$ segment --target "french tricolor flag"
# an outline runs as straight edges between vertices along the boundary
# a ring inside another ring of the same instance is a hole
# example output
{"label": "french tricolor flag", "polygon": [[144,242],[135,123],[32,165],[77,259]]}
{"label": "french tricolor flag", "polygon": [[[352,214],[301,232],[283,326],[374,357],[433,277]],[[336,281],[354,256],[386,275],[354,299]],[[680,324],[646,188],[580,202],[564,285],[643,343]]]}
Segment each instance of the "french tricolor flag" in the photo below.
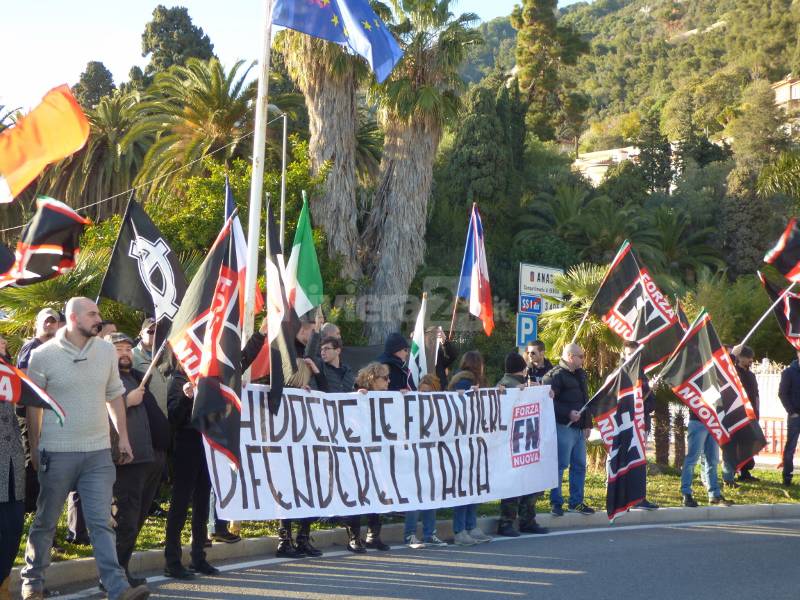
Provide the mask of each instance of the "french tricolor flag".
{"label": "french tricolor flag", "polygon": [[481,320],[486,335],[491,335],[494,325],[493,317],[492,298],[484,242],[484,233],[480,216],[476,204],[473,204],[467,235],[465,251],[462,266],[457,297],[469,301],[469,312]]}

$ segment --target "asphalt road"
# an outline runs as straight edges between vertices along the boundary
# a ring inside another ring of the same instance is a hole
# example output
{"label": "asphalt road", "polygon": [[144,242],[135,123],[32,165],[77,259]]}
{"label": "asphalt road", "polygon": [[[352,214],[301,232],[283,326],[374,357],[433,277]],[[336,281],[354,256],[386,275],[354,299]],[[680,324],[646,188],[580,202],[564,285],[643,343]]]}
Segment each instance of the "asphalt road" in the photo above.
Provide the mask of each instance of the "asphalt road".
{"label": "asphalt road", "polygon": [[411,550],[404,547],[387,552],[372,551],[360,556],[330,550],[322,558],[290,561],[269,560],[229,566],[217,576],[184,583],[171,580],[151,582],[152,598],[204,600],[229,599],[302,599],[325,600],[364,599],[375,600],[416,599],[449,600],[525,598],[576,600],[584,598],[618,600],[643,597],[649,600],[740,599],[799,599],[798,558],[800,554],[800,521],[755,521],[688,525],[652,525],[612,528],[605,530],[568,531],[542,536],[527,536],[511,540],[502,539],[468,548],[450,546],[438,549]]}

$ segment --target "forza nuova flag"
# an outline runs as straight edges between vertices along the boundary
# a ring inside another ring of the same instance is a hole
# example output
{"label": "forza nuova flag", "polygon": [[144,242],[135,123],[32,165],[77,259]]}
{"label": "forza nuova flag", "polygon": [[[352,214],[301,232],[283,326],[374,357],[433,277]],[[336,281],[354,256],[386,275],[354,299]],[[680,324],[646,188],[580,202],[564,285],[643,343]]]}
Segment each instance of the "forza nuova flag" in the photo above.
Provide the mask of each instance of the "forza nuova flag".
{"label": "forza nuova flag", "polygon": [[10,202],[36,178],[48,164],[63,159],[82,148],[89,136],[90,126],[78,103],[72,95],[67,85],[62,85],[49,91],[42,100],[31,112],[20,119],[11,127],[0,133],[0,203]]}
{"label": "forza nuova flag", "polygon": [[421,378],[427,374],[427,362],[425,338],[425,321],[427,306],[427,293],[424,293],[422,299],[420,309],[417,317],[411,341],[411,346],[408,367],[416,389],[419,387]]}
{"label": "forza nuova flag", "polygon": [[209,444],[236,465],[240,464],[239,448],[241,375],[241,325],[243,318],[243,307],[240,301],[240,287],[245,284],[240,279],[230,218],[221,231],[196,275],[190,284],[173,324],[168,341],[176,358],[195,388],[195,396],[191,418],[192,425],[204,435]]}
{"label": "forza nuova flag", "polygon": [[162,234],[135,199],[130,198],[104,279],[101,286],[100,296],[114,300],[130,307],[138,309],[155,318],[158,324],[158,340],[162,340],[176,316],[187,289],[188,285],[182,266]]}
{"label": "forza nuova flag", "polygon": [[313,239],[308,201],[304,199],[296,230],[294,241],[286,268],[286,285],[289,303],[294,309],[299,318],[321,304],[323,299],[323,283]]}
{"label": "forza nuova flag", "polygon": [[402,57],[403,53],[388,28],[371,8],[368,0],[277,0],[274,5],[272,17],[273,23],[345,46],[366,60],[374,72],[379,83],[385,80]]}
{"label": "forza nuova flag", "polygon": [[625,241],[610,265],[589,310],[600,318],[613,332],[626,341],[633,340],[644,346],[642,361],[645,372],[652,370],[670,355],[680,341],[683,334],[678,318],[668,299],[661,291],[646,268],[639,263],[629,242]]}
{"label": "forza nuova flag", "polygon": [[607,452],[607,490],[606,507],[608,518],[612,521],[620,514],[642,501],[646,495],[646,443],[647,437],[645,424],[643,374],[641,363],[643,347],[640,346],[634,354],[610,376],[590,401],[589,405]]}
{"label": "forza nuova flag", "polygon": [[14,265],[4,274],[0,275],[0,288],[10,285],[28,285],[51,279],[70,270],[75,266],[80,251],[79,239],[84,229],[91,221],[79,215],[71,208],[63,203],[49,197],[39,196],[36,201],[37,209],[33,219],[26,224],[16,247]]}
{"label": "forza nuova flag", "polygon": [[773,312],[778,322],[780,329],[787,340],[796,350],[800,351],[800,293],[781,289],[773,283],[766,279],[763,273],[759,271],[758,276],[767,294],[774,305]]}
{"label": "forza nuova flag", "polygon": [[771,264],[785,277],[790,281],[795,282],[800,282],[800,229],[796,218],[792,218],[776,244],[764,257],[764,262]]}
{"label": "forza nuova flag", "polygon": [[27,376],[24,372],[10,364],[0,357],[0,401],[7,402],[21,406],[50,409],[55,413],[59,421],[63,425],[65,414],[61,406]]}
{"label": "forza nuova flag", "polygon": [[767,444],[753,408],[741,383],[730,355],[722,345],[707,312],[702,311],[685,335],[678,347],[665,364],[659,376],[702,422],[720,446],[731,445],[726,451],[738,467],[760,451]]}

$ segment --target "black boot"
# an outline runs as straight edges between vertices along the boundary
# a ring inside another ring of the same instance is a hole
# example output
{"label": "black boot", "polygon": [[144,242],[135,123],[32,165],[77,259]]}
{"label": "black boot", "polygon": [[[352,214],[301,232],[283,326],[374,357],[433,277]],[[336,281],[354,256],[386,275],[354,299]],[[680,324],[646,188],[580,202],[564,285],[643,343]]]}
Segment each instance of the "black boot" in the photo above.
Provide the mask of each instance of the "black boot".
{"label": "black boot", "polygon": [[365,542],[365,546],[368,548],[383,551],[389,551],[391,547],[384,543],[380,538],[380,534],[382,526],[380,522],[373,523],[369,526],[367,536]]}
{"label": "black boot", "polygon": [[360,537],[360,527],[358,529],[348,526],[346,528],[348,535],[349,540],[347,546],[348,550],[354,553],[365,553],[366,550]]}
{"label": "black boot", "polygon": [[304,557],[303,553],[299,552],[293,543],[291,537],[291,531],[284,528],[278,530],[279,543],[276,550],[276,557],[283,558],[295,558]]}
{"label": "black boot", "polygon": [[515,529],[511,520],[501,519],[498,524],[497,534],[501,536],[510,537],[519,537],[520,533]]}
{"label": "black boot", "polygon": [[311,542],[311,538],[309,534],[305,532],[298,532],[296,543],[297,552],[301,553],[302,556],[315,557],[322,556],[322,552],[313,546]]}
{"label": "black boot", "polygon": [[684,507],[698,507],[698,504],[691,494],[684,494],[683,497],[682,502]]}

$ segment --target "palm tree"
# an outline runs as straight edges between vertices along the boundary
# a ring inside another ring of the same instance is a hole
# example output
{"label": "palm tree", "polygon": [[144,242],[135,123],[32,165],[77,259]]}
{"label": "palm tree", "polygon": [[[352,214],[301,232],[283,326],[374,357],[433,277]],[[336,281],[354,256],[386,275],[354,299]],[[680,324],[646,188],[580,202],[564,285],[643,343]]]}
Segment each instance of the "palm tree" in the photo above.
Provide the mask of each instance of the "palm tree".
{"label": "palm tree", "polygon": [[661,206],[652,214],[650,230],[654,238],[654,246],[659,250],[656,254],[658,258],[652,266],[663,273],[680,279],[688,283],[694,283],[699,272],[703,270],[716,271],[725,267],[725,263],[718,251],[712,244],[715,233],[712,227],[692,230],[690,220],[685,211]]}
{"label": "palm tree", "polygon": [[372,344],[380,341],[397,326],[409,286],[424,257],[424,242],[428,202],[431,190],[434,161],[445,124],[457,115],[461,104],[459,94],[465,87],[459,71],[469,48],[482,40],[479,31],[470,26],[478,20],[477,14],[467,13],[455,18],[450,11],[451,0],[394,0],[393,5],[399,21],[393,30],[405,55],[385,82],[372,88],[372,95],[377,100],[379,118],[385,135],[380,184],[364,233],[364,244],[369,260],[369,273],[372,277],[371,293],[382,316],[380,320],[367,325],[368,336]]}
{"label": "palm tree", "polygon": [[123,211],[128,195],[122,193],[130,189],[141,168],[152,137],[145,135],[133,136],[129,134],[137,122],[137,107],[142,98],[136,92],[127,94],[119,93],[103,97],[95,107],[84,110],[90,125],[90,134],[86,145],[76,153],[45,170],[38,184],[37,192],[57,197],[74,206],[90,204],[120,193],[112,202],[104,202],[97,205],[93,212],[97,220]]}
{"label": "palm tree", "polygon": [[784,194],[796,200],[800,199],[800,152],[785,152],[780,154],[775,162],[763,168],[758,179],[757,188],[759,195],[764,196],[780,193]]}
{"label": "palm tree", "polygon": [[554,285],[565,299],[560,307],[544,312],[540,318],[541,331],[540,336],[549,349],[559,353],[564,346],[571,342],[577,331],[576,343],[582,347],[586,354],[585,368],[597,377],[607,373],[617,365],[622,342],[599,318],[591,314],[587,317],[578,331],[578,327],[595,296],[607,270],[606,266],[583,263],[572,267],[565,274],[555,277]]}
{"label": "palm tree", "polygon": [[277,43],[282,51],[287,69],[305,97],[308,112],[310,140],[309,145],[313,175],[317,175],[323,168],[328,168],[323,195],[311,204],[315,224],[325,230],[329,255],[341,259],[341,276],[357,279],[362,273],[358,257],[356,138],[359,127],[359,117],[356,90],[359,79],[367,72],[361,60],[352,56],[338,45],[297,32],[286,30],[277,36]]}
{"label": "palm tree", "polygon": [[255,96],[255,85],[246,83],[251,66],[240,72],[244,62],[240,60],[227,72],[215,57],[207,61],[192,58],[183,66],[176,66],[158,75],[148,93],[148,99],[139,106],[139,122],[126,137],[126,141],[144,136],[153,136],[155,140],[144,159],[144,164],[136,180],[136,184],[147,184],[145,190],[157,197],[162,192],[172,190],[177,177],[176,167],[184,166],[180,178],[204,173],[202,158],[214,152],[216,160],[228,161],[233,158],[246,158],[250,152],[246,137],[252,130],[252,102]]}
{"label": "palm tree", "polygon": [[0,132],[10,127],[14,124],[15,120],[15,116],[20,109],[9,109],[4,105],[0,104]]}
{"label": "palm tree", "polygon": [[553,193],[542,193],[540,199],[536,199],[530,203],[530,212],[519,216],[518,222],[522,227],[515,237],[515,242],[526,242],[532,238],[540,237],[542,230],[549,231],[567,242],[582,242],[582,229],[585,218],[584,211],[588,208],[590,191],[587,187],[562,183],[558,183]]}

